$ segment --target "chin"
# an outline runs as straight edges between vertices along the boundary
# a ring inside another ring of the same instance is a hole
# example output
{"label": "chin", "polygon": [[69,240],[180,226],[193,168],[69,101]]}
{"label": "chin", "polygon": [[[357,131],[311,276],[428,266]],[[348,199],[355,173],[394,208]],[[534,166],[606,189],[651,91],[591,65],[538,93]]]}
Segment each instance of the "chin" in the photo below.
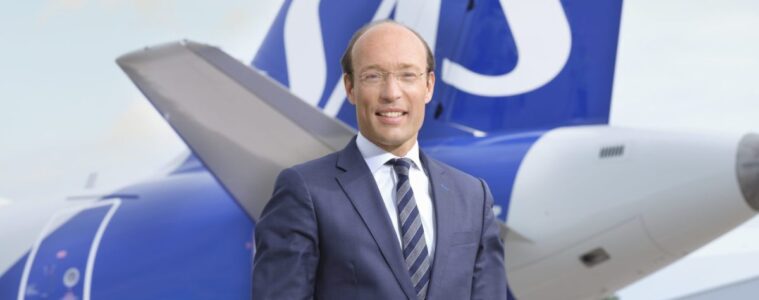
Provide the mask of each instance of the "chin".
{"label": "chin", "polygon": [[409,141],[409,139],[407,138],[403,138],[397,137],[399,138],[390,138],[382,139],[382,143],[387,146],[389,146],[395,148],[400,146]]}

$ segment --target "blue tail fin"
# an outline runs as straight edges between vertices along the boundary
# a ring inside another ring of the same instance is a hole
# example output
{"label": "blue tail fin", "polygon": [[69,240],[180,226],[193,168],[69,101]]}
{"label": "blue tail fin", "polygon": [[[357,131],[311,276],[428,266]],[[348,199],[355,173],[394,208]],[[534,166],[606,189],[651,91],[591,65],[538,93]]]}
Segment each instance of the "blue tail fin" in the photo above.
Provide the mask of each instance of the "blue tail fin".
{"label": "blue tail fin", "polygon": [[352,126],[356,126],[354,108],[346,101],[342,85],[339,59],[353,32],[365,23],[378,19],[393,18],[417,30],[435,50],[437,83],[433,100],[427,107],[427,116],[422,138],[438,137],[459,133],[464,128],[486,132],[531,130],[583,124],[602,124],[608,122],[622,1],[497,0],[359,1],[295,1],[287,0],[282,8],[252,64],[292,90],[299,97]]}

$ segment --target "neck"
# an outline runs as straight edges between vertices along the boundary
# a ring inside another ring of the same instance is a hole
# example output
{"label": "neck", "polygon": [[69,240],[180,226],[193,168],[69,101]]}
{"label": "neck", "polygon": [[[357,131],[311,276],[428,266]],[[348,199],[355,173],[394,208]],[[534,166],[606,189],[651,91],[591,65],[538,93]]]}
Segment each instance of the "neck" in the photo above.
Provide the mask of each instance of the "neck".
{"label": "neck", "polygon": [[413,148],[417,141],[416,136],[415,136],[408,140],[402,143],[397,145],[389,144],[382,143],[373,139],[362,133],[363,136],[369,141],[378,147],[398,157],[403,157]]}
{"label": "neck", "polygon": [[416,141],[417,140],[412,140],[414,141],[408,141],[405,143],[400,145],[394,146],[385,145],[377,144],[377,146],[390,153],[391,153],[396,156],[400,157],[404,157],[411,149],[414,145]]}

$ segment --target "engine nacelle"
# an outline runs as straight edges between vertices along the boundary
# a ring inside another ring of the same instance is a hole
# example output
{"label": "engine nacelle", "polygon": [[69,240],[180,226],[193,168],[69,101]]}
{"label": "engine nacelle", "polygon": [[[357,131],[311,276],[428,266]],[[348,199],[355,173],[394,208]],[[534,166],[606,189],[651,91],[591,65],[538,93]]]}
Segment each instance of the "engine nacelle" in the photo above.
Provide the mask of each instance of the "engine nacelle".
{"label": "engine nacelle", "polygon": [[759,184],[759,137],[755,135],[707,135],[618,128],[603,126],[588,126],[556,129],[546,133],[532,146],[522,162],[514,183],[507,223],[510,230],[506,237],[506,261],[510,287],[518,299],[578,299],[601,298],[673,262],[751,218],[759,207],[757,188]]}

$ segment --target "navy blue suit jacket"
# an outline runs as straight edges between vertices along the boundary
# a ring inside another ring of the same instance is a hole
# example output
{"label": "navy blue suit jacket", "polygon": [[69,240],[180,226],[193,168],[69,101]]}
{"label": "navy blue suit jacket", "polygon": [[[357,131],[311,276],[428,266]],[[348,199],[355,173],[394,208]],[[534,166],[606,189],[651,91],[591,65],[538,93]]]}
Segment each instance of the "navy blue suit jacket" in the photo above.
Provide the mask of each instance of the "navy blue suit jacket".
{"label": "navy blue suit jacket", "polygon": [[[401,248],[373,177],[358,149],[354,139],[343,150],[282,171],[277,180],[272,198],[263,211],[255,229],[256,250],[253,271],[253,299],[415,299],[415,292],[402,255]],[[428,157],[420,152],[421,160],[429,176],[436,223],[436,244],[427,299],[506,299],[507,292],[503,256],[503,246],[498,234],[499,229],[492,212],[492,196],[485,182]]]}

